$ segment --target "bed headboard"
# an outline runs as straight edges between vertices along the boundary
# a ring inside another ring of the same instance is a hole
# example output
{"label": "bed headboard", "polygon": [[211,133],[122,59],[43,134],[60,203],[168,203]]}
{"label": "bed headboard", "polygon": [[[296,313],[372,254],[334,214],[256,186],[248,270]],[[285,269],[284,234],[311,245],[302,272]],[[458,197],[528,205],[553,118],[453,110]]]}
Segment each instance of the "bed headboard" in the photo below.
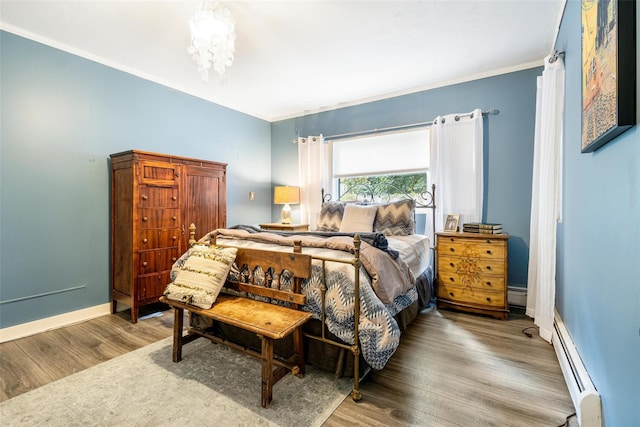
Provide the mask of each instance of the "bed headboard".
{"label": "bed headboard", "polygon": [[344,192],[345,195],[350,195],[350,199],[345,199],[341,196],[334,199],[330,193],[326,193],[324,189],[321,190],[322,203],[333,201],[371,203],[385,203],[407,199],[413,199],[416,204],[416,208],[425,208],[430,210],[431,214],[431,229],[430,238],[432,248],[435,243],[435,192],[436,188],[435,184],[431,184],[431,189],[424,192],[415,197],[408,194],[403,190],[391,185],[387,185],[382,189],[366,184],[355,184]]}

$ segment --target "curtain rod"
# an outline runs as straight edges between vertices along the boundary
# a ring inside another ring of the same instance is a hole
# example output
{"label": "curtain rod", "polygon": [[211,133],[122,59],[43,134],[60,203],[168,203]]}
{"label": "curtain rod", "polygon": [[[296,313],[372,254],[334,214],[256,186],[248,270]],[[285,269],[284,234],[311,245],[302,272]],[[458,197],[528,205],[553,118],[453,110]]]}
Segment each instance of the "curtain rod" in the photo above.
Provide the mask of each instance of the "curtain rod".
{"label": "curtain rod", "polygon": [[[432,121],[409,124],[382,128],[377,128],[369,130],[346,133],[328,136],[323,137],[326,140],[338,139],[355,136],[360,136],[377,133],[389,132],[391,131],[407,129],[419,127],[427,127],[433,125],[433,119]],[[482,115],[495,115],[499,114],[499,110],[491,108],[487,110],[482,111]],[[466,113],[466,114],[455,115],[455,121],[459,120],[459,118],[471,116],[474,113]]]}

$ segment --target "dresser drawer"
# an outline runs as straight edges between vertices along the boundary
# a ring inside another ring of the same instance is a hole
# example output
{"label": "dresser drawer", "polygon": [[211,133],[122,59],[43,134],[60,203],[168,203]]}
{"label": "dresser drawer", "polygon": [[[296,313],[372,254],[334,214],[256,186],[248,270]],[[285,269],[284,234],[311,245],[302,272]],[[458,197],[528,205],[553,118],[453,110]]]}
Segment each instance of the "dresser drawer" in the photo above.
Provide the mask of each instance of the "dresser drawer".
{"label": "dresser drawer", "polygon": [[496,291],[450,285],[446,283],[439,282],[438,285],[437,296],[442,299],[463,304],[471,304],[494,307],[505,307],[505,297],[503,291]]}
{"label": "dresser drawer", "polygon": [[138,276],[136,285],[137,291],[136,295],[138,302],[152,298],[158,298],[163,294],[166,287],[170,282],[170,271],[163,271],[165,272],[155,273],[147,275]]}
{"label": "dresser drawer", "polygon": [[145,229],[138,232],[135,241],[136,246],[133,249],[144,250],[158,248],[163,248],[177,246],[181,235],[180,229],[176,228],[171,229]]}
{"label": "dresser drawer", "polygon": [[145,251],[140,251],[138,255],[139,269],[139,274],[145,274],[165,270],[169,270],[175,262],[179,256],[177,247],[171,247],[173,248],[160,249],[156,249]]}
{"label": "dresser drawer", "polygon": [[479,276],[487,274],[504,275],[505,271],[505,264],[504,259],[483,258],[472,254],[460,257],[446,255],[446,256],[438,256],[438,271],[442,273],[451,272],[473,276]]}
{"label": "dresser drawer", "polygon": [[503,260],[505,256],[505,245],[504,240],[482,239],[447,238],[439,238],[437,250],[439,256],[453,255],[458,256],[475,256],[483,258]]}
{"label": "dresser drawer", "polygon": [[139,209],[139,222],[138,226],[142,229],[157,228],[173,228],[178,227],[180,216],[180,209],[154,209],[148,208],[146,209]]}
{"label": "dresser drawer", "polygon": [[501,291],[505,290],[505,279],[504,275],[474,275],[462,274],[452,271],[445,271],[439,270],[438,282],[444,284],[458,286],[467,286],[479,289],[483,289]]}
{"label": "dresser drawer", "polygon": [[180,178],[182,169],[181,165],[171,163],[150,161],[140,161],[137,167],[137,174],[139,183],[144,184],[148,184],[170,186],[178,186],[180,182]]}
{"label": "dresser drawer", "polygon": [[179,189],[172,187],[142,186],[139,186],[138,192],[139,198],[138,208],[179,208]]}

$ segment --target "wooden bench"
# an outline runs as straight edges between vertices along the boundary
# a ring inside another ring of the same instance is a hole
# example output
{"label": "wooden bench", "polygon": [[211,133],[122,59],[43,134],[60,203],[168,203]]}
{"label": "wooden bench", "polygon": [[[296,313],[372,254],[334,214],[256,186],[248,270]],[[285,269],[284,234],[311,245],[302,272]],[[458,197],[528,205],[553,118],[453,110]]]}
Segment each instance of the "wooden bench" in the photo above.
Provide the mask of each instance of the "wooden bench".
{"label": "wooden bench", "polygon": [[[238,248],[236,262],[240,270],[248,267],[253,273],[259,265],[266,274],[272,270],[280,276],[285,269],[292,277],[292,290],[287,290],[227,280],[225,288],[237,291],[233,293],[220,293],[211,309],[204,309],[163,297],[159,300],[174,308],[173,361],[177,363],[182,359],[182,346],[198,338],[203,337],[261,359],[262,363],[262,380],[261,403],[262,407],[268,408],[272,401],[272,391],[274,384],[289,372],[299,377],[304,377],[305,368],[302,325],[311,318],[313,314],[301,310],[306,298],[301,292],[301,281],[311,276],[311,256],[301,253],[301,244],[297,241],[293,251],[289,253],[243,248]],[[230,342],[209,331],[192,328],[183,337],[183,328],[184,310],[255,333],[261,339],[261,351],[257,352]],[[285,360],[274,356],[274,341],[292,335],[293,339],[294,354]],[[289,303],[289,307],[261,301],[248,297],[249,294]],[[247,293],[242,296],[235,293]]]}

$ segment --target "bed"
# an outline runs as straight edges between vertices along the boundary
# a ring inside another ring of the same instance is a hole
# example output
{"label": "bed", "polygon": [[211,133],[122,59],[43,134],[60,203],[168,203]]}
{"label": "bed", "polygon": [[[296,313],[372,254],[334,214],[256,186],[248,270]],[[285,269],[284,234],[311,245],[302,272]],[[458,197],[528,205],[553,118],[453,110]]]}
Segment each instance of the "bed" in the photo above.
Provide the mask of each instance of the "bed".
{"label": "bed", "polygon": [[[354,376],[352,396],[356,401],[360,399],[359,382],[369,369],[382,369],[398,347],[402,332],[422,309],[433,303],[433,232],[428,236],[415,233],[416,207],[435,208],[433,201],[434,185],[431,191],[422,196],[426,203],[409,199],[372,203],[368,201],[332,201],[330,196],[323,194],[322,210],[315,231],[303,232],[276,232],[243,225],[210,231],[199,240],[227,247],[245,247],[289,253],[295,244],[301,242],[304,253],[312,255],[312,276],[301,285],[307,299],[303,309],[313,313],[313,320],[304,326],[306,363],[334,372],[338,376]],[[213,324],[209,319],[191,315],[189,327],[204,330],[216,329],[215,333],[244,346],[255,347],[260,345],[257,336],[227,325]],[[229,274],[231,280],[270,286],[278,286],[286,281],[286,272],[251,270],[245,265],[234,264]],[[354,220],[353,211],[357,222],[364,216],[374,216],[373,225],[355,226],[357,231],[348,230],[354,224],[344,224]],[[286,357],[291,348],[291,343],[285,341],[276,346],[276,352]],[[187,252],[174,265],[171,280],[188,258]],[[193,226],[190,231],[193,238],[195,231]]]}

